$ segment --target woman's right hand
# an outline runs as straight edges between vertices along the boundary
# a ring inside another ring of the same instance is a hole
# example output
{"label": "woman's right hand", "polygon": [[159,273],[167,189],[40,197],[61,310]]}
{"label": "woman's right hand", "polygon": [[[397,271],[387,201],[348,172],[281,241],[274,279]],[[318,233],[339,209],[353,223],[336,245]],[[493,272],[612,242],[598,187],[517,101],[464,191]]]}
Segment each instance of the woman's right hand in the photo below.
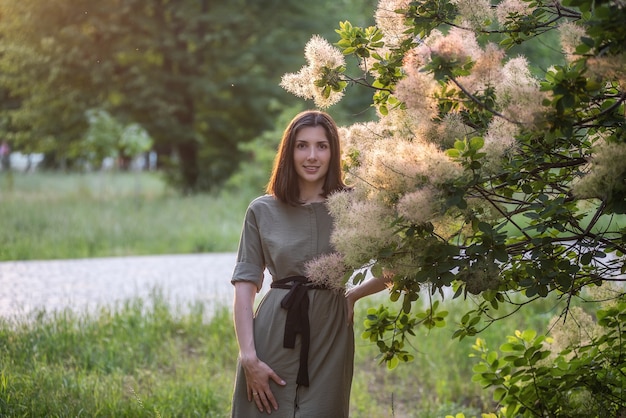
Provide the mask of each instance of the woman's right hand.
{"label": "woman's right hand", "polygon": [[254,401],[260,412],[266,411],[270,415],[272,408],[278,411],[278,404],[270,387],[269,383],[270,379],[279,385],[283,386],[287,383],[281,378],[265,363],[261,361],[257,356],[240,359],[245,374],[247,385],[247,393],[249,401]]}
{"label": "woman's right hand", "polygon": [[270,379],[280,385],[286,384],[269,366],[257,357],[253,335],[253,307],[254,297],[258,289],[254,283],[248,282],[236,282],[235,286],[234,313],[235,330],[239,347],[239,355],[246,379],[248,400],[253,401],[261,412],[271,413],[271,408],[278,409],[278,404],[269,386]]}

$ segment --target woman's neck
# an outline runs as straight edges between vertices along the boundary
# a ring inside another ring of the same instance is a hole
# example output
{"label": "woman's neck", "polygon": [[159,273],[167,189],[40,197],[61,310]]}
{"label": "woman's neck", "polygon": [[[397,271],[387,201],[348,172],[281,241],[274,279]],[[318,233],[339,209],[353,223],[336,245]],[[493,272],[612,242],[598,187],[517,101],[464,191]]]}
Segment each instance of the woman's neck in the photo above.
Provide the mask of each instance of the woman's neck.
{"label": "woman's neck", "polygon": [[316,202],[322,202],[326,199],[323,196],[323,183],[318,184],[314,184],[301,182],[299,185],[299,195],[300,201],[304,203],[304,204]]}
{"label": "woman's neck", "polygon": [[312,203],[317,202],[321,202],[325,201],[325,198],[324,198],[321,190],[317,189],[316,190],[307,192],[301,190],[299,197],[301,202],[304,204]]}

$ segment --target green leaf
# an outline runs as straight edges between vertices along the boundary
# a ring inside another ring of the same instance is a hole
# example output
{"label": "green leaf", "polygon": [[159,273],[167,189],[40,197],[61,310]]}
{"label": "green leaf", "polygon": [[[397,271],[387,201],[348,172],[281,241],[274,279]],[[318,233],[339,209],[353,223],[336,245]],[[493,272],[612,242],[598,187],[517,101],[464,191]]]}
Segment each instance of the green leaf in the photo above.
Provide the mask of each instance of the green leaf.
{"label": "green leaf", "polygon": [[480,137],[474,137],[470,139],[469,144],[469,148],[474,151],[478,151],[480,149],[484,146],[484,138]]}
{"label": "green leaf", "polygon": [[496,402],[500,402],[503,400],[507,393],[506,389],[499,387],[495,389],[493,393],[493,400]]}
{"label": "green leaf", "polygon": [[526,330],[522,332],[521,336],[524,341],[531,342],[536,338],[537,332],[534,330]]}
{"label": "green leaf", "polygon": [[588,265],[591,263],[593,256],[593,251],[591,251],[584,253],[580,258],[580,263],[583,265]]}
{"label": "green leaf", "polygon": [[372,275],[377,278],[381,278],[383,275],[383,268],[381,264],[377,263],[373,265],[370,270]]}
{"label": "green leaf", "polygon": [[473,372],[476,373],[484,373],[488,371],[489,369],[487,365],[483,363],[479,363],[475,365],[474,365],[472,369]]}
{"label": "green leaf", "polygon": [[479,230],[485,234],[490,235],[494,233],[493,229],[491,225],[485,222],[479,222],[478,227]]}
{"label": "green leaf", "polygon": [[505,343],[500,346],[500,351],[505,352],[521,352],[525,350],[525,348],[523,344],[515,343]]}
{"label": "green leaf", "polygon": [[389,370],[393,370],[394,369],[398,366],[399,362],[399,361],[398,357],[394,355],[392,358],[387,361],[387,367]]}

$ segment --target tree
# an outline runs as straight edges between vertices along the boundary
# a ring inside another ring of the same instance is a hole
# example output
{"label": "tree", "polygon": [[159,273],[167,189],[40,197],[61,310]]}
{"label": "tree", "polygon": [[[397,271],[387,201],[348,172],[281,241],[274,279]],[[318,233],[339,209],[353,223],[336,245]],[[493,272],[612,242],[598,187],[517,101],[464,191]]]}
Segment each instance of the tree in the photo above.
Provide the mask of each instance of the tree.
{"label": "tree", "polygon": [[139,123],[149,132],[173,182],[186,192],[216,189],[232,174],[244,156],[236,144],[248,141],[272,126],[281,109],[296,100],[278,87],[280,75],[294,64],[306,37],[321,26],[328,27],[335,15],[327,12],[332,8],[348,5],[351,1],[327,2],[313,8],[299,1],[262,1],[240,0],[227,2],[168,0],[115,0],[106,3],[81,0],[76,2],[27,0],[21,1],[1,0],[0,34],[4,40],[0,58],[0,85],[20,101],[20,107],[3,110],[14,148],[45,152],[54,163],[66,161],[70,164],[80,156],[86,126],[85,109],[103,108],[123,124]]}
{"label": "tree", "polygon": [[[268,124],[263,108],[271,97],[260,93],[264,88],[257,88],[250,81],[264,73],[264,68],[255,61],[254,48],[258,41],[262,20],[268,18],[272,7],[264,9],[254,2],[229,2],[227,6],[207,1],[118,0],[104,4],[91,2],[73,3],[52,1],[42,5],[39,1],[6,2],[3,32],[8,45],[2,56],[6,70],[5,83],[13,94],[23,99],[22,106],[10,115],[18,144],[36,143],[34,138],[45,138],[49,146],[38,149],[72,157],[71,149],[78,149],[86,127],[83,109],[101,107],[107,109],[125,123],[138,122],[150,132],[163,156],[175,152],[179,161],[178,183],[183,190],[208,189],[227,178],[239,155],[236,145],[238,139],[250,135]],[[246,100],[247,97],[261,97],[256,100]],[[39,131],[32,129],[32,125],[40,127]],[[239,13],[229,13],[236,7]],[[205,166],[210,172],[201,173]]]}
{"label": "tree", "polygon": [[26,0],[21,2],[7,1],[0,2],[0,32],[2,39],[0,54],[0,84],[7,93],[5,98],[13,104],[2,107],[3,133],[11,140],[14,149],[26,152],[44,152],[50,157],[57,156],[58,164],[64,166],[75,157],[75,145],[88,125],[84,115],[85,109],[96,107],[105,100],[97,90],[87,89],[91,84],[91,70],[95,60],[87,55],[95,53],[84,30],[86,1],[69,3],[55,0],[44,2]]}
{"label": "tree", "polygon": [[85,148],[82,152],[88,158],[89,162],[97,167],[100,167],[105,158],[116,158],[120,167],[124,170],[129,170],[132,159],[150,150],[152,146],[152,140],[144,129],[139,125],[135,123],[124,126],[117,121],[107,112],[100,109],[89,109],[86,114],[89,125],[85,139],[80,145]]}
{"label": "tree", "polygon": [[[326,108],[340,100],[350,85],[360,85],[372,90],[379,121],[351,126],[343,134],[346,166],[355,190],[331,197],[329,205],[337,220],[332,242],[352,272],[366,265],[374,275],[393,274],[390,300],[402,302],[400,313],[383,307],[368,314],[366,336],[378,344],[382,357],[391,367],[412,358],[404,344],[418,326],[434,327],[446,324],[437,300],[421,313],[413,310],[424,289],[434,300],[445,297],[447,288],[457,297],[475,297],[479,306],[466,314],[453,335],[458,338],[473,336],[498,319],[498,309],[508,304],[516,309],[553,294],[561,301],[565,319],[574,300],[589,300],[595,288],[610,289],[608,298],[623,302],[626,244],[626,140],[625,125],[626,75],[626,7],[623,2],[578,0],[546,1],[503,0],[493,7],[489,1],[450,0],[381,0],[376,11],[376,26],[363,28],[342,21],[336,48],[322,38],[312,38],[306,48],[307,64],[300,72],[284,75],[283,87]],[[545,401],[546,386],[539,386],[534,367],[516,369],[506,368],[516,379],[514,383],[505,372],[483,383],[499,387],[497,400],[510,407],[500,412],[509,416],[571,416],[554,406],[567,401],[567,391],[556,403]],[[563,55],[538,78],[541,68],[531,68],[524,57],[506,55],[510,47],[559,32]],[[616,343],[599,355],[616,360],[602,364],[581,362],[572,379],[594,373],[593,364],[605,371],[617,367],[616,385],[607,387],[607,408],[616,413],[625,409],[623,343]],[[545,359],[533,336],[525,335],[516,366]],[[623,341],[622,316],[611,310],[618,325],[591,345],[600,351],[608,341]],[[363,71],[359,77],[347,73],[343,55],[357,57]],[[501,372],[506,363],[486,354],[484,376],[493,376],[492,367]],[[353,279],[358,282],[365,276],[359,272]]]}

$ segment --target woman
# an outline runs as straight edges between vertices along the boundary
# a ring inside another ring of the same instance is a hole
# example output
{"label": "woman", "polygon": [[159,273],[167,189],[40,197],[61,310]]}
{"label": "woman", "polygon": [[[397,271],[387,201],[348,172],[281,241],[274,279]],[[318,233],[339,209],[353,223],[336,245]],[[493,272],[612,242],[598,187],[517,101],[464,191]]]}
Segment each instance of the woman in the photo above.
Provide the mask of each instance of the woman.
{"label": "woman", "polygon": [[[354,353],[354,338],[352,325],[354,304],[359,298],[385,289],[383,279],[371,279],[343,294],[314,285],[305,278],[305,262],[333,251],[330,240],[333,221],[325,205],[326,197],[332,193],[347,190],[342,178],[339,137],[336,124],[328,114],[318,111],[305,111],[295,116],[284,132],[267,189],[267,194],[254,200],[249,206],[245,218],[232,281],[235,287],[234,306],[234,321],[239,350],[239,360],[232,406],[232,417],[248,418],[270,414],[279,417],[348,417]],[[253,315],[254,295],[261,289],[265,267],[272,275],[272,285]]]}

